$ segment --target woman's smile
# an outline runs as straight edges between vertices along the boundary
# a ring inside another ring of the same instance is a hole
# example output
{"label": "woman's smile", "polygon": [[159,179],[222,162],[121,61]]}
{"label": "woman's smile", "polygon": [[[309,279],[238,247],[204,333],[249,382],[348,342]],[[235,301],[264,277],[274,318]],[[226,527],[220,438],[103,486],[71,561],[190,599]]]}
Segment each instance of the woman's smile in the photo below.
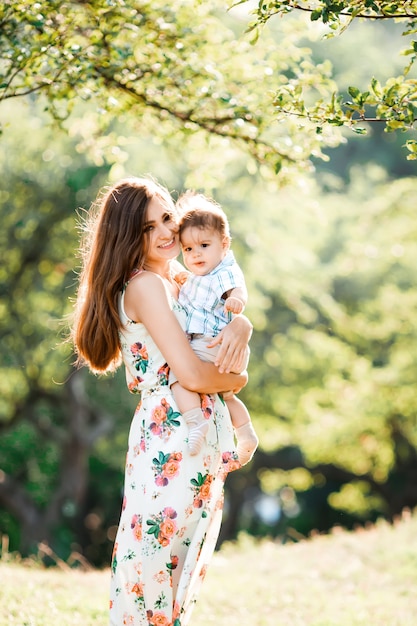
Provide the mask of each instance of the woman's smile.
{"label": "woman's smile", "polygon": [[168,242],[159,245],[160,248],[167,249],[171,247],[176,245],[177,244],[176,239],[177,238],[173,238]]}

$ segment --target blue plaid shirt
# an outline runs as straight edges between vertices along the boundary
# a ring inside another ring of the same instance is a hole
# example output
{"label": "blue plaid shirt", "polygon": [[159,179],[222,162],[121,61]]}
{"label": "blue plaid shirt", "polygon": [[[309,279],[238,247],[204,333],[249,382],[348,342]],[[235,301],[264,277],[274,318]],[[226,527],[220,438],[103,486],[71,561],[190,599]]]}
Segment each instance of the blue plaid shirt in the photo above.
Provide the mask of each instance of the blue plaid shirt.
{"label": "blue plaid shirt", "polygon": [[216,336],[220,331],[231,319],[231,314],[224,311],[224,303],[223,294],[236,287],[242,287],[246,284],[243,273],[235,260],[233,252],[229,251],[219,265],[207,275],[199,276],[191,274],[180,290],[179,301],[187,313],[187,333],[199,333],[212,336]]}

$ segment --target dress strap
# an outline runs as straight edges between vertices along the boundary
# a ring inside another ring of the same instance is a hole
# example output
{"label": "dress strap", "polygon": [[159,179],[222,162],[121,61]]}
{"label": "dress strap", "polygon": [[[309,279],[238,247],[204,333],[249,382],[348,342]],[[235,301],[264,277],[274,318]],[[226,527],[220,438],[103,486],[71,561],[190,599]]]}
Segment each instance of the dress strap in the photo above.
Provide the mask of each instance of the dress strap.
{"label": "dress strap", "polygon": [[140,274],[146,270],[140,269],[133,269],[127,281],[123,286],[122,292],[124,293],[129,282],[136,276]]}
{"label": "dress strap", "polygon": [[131,274],[130,274],[128,282],[133,279],[136,275],[140,274],[146,270],[140,269],[135,269],[133,270],[132,270]]}

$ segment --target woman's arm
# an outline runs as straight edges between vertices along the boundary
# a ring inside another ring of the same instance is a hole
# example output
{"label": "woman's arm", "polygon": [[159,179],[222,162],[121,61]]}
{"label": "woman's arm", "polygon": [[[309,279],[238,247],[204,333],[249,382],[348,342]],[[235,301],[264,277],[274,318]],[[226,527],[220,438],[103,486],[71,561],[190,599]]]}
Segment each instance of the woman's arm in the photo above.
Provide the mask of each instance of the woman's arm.
{"label": "woman's arm", "polygon": [[174,370],[180,384],[189,389],[201,393],[210,393],[221,392],[228,389],[238,390],[247,384],[247,373],[240,374],[220,373],[217,367],[210,363],[201,361],[194,353],[185,334],[170,307],[168,294],[162,279],[156,274],[149,272],[144,272],[133,279],[127,287],[125,297],[125,310],[129,317],[144,324],[169,365]]}

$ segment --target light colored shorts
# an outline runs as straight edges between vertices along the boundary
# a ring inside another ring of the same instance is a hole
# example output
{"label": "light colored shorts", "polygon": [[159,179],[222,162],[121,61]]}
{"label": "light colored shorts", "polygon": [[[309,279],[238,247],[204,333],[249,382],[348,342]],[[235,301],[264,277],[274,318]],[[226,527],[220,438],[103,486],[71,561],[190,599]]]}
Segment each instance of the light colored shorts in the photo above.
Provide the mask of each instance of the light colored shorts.
{"label": "light colored shorts", "polygon": [[[214,363],[220,348],[220,344],[212,348],[207,348],[207,344],[211,343],[214,337],[207,335],[194,333],[188,335],[192,349],[201,360]],[[169,386],[179,381],[171,369],[170,368],[169,381]],[[247,369],[249,359],[249,347],[248,350],[244,370]]]}

